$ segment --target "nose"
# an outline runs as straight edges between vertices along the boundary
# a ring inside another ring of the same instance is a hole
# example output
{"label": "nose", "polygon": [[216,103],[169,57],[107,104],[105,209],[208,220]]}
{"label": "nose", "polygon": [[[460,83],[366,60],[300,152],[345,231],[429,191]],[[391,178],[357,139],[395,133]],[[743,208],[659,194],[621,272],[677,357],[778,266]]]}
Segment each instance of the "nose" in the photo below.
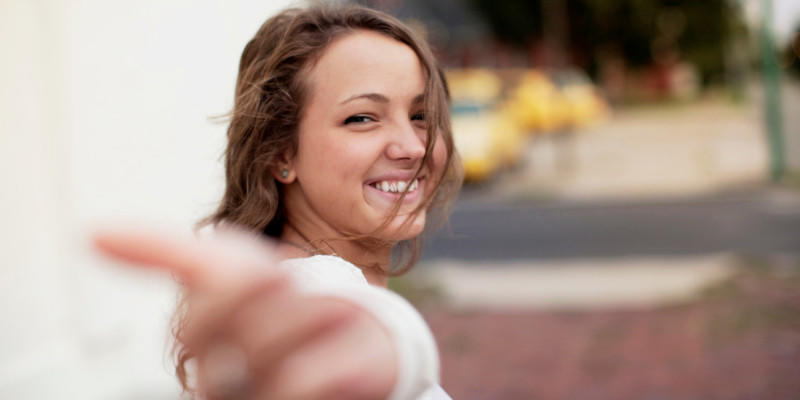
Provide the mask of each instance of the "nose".
{"label": "nose", "polygon": [[425,146],[426,132],[420,132],[419,128],[415,128],[410,121],[399,125],[392,136],[391,141],[388,145],[387,150],[387,157],[393,160],[409,160],[416,161],[423,158],[426,150]]}

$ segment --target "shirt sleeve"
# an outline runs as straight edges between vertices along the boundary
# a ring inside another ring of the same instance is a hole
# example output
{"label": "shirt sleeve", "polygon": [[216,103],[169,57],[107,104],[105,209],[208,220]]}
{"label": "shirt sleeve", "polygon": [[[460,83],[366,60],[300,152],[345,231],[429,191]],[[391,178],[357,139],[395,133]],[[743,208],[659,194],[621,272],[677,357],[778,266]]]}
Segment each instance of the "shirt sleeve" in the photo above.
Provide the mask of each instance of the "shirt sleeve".
{"label": "shirt sleeve", "polygon": [[359,270],[360,279],[342,279],[342,275],[326,277],[336,271],[336,267],[320,269],[305,263],[300,268],[294,267],[287,268],[295,281],[299,290],[306,293],[330,296],[350,301],[367,311],[386,327],[394,344],[398,360],[396,383],[389,397],[390,400],[420,400],[430,398],[431,389],[438,387],[439,377],[439,357],[434,337],[421,315],[402,297],[386,289],[368,284]]}

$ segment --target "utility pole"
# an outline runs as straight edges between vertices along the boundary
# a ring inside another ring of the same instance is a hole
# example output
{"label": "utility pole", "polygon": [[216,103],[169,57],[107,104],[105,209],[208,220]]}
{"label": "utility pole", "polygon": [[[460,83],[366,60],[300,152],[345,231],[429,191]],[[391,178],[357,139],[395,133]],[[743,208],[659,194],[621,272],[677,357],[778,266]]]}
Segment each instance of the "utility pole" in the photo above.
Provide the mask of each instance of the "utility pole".
{"label": "utility pole", "polygon": [[780,75],[780,71],[777,60],[773,27],[773,13],[772,0],[762,0],[760,36],[762,55],[762,72],[765,100],[765,114],[770,156],[770,174],[773,181],[781,180],[785,172],[785,149],[783,132]]}

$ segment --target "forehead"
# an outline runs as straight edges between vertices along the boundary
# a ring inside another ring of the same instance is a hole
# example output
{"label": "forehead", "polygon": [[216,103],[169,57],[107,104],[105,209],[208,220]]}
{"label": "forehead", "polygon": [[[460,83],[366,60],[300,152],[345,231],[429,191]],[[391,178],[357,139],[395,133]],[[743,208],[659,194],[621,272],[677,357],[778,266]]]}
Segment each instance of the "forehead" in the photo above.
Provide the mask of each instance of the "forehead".
{"label": "forehead", "polygon": [[407,45],[386,35],[370,31],[359,30],[340,37],[330,43],[308,73],[307,78],[310,84],[312,99],[339,100],[350,95],[366,92],[382,93],[388,96],[403,96],[413,92],[412,98],[425,90],[425,76],[423,67],[417,54]]}

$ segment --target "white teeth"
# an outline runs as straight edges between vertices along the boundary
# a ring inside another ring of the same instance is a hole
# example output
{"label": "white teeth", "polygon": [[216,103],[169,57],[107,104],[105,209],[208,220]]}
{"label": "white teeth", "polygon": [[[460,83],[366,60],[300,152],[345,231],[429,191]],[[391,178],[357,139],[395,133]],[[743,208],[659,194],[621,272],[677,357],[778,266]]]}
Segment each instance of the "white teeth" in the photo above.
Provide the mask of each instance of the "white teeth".
{"label": "white teeth", "polygon": [[396,193],[404,193],[408,188],[408,191],[413,191],[417,189],[419,185],[419,179],[415,179],[409,183],[405,181],[393,181],[395,182],[385,181],[377,182],[373,184],[375,188],[385,192]]}

